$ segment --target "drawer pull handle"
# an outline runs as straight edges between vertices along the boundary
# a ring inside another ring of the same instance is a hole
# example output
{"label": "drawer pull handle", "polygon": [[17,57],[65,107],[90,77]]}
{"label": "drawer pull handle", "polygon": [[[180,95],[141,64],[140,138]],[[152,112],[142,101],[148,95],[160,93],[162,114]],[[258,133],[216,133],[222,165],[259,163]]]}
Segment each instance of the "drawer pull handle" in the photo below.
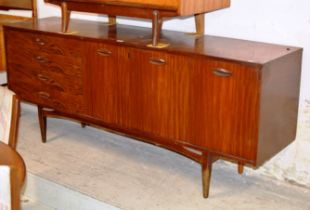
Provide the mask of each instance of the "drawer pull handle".
{"label": "drawer pull handle", "polygon": [[106,49],[99,49],[98,51],[97,49],[97,54],[101,56],[107,57],[112,55],[112,52]]}
{"label": "drawer pull handle", "polygon": [[49,77],[41,74],[38,74],[37,77],[39,80],[44,81],[48,81],[49,79]]}
{"label": "drawer pull handle", "polygon": [[166,64],[166,61],[164,59],[158,58],[151,58],[149,62],[152,64],[157,65],[162,65]]}
{"label": "drawer pull handle", "polygon": [[42,63],[48,63],[48,59],[44,57],[40,56],[36,56],[35,58],[37,62],[44,64]]}
{"label": "drawer pull handle", "polygon": [[49,99],[50,95],[49,93],[45,92],[40,92],[38,93],[39,97],[40,97],[44,99]]}
{"label": "drawer pull handle", "polygon": [[45,45],[45,43],[42,39],[38,38],[36,38],[35,41],[38,45],[43,46]]}
{"label": "drawer pull handle", "polygon": [[213,73],[218,76],[223,77],[228,77],[232,76],[232,72],[231,72],[228,70],[221,68],[217,68],[213,70]]}

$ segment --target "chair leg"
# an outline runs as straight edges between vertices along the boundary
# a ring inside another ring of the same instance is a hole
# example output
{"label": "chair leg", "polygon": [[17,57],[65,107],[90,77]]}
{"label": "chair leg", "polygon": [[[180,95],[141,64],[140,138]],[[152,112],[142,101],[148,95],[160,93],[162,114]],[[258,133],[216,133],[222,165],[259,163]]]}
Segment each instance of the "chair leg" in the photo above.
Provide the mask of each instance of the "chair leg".
{"label": "chair leg", "polygon": [[210,183],[211,179],[212,169],[212,162],[213,164],[212,155],[209,153],[204,153],[202,157],[202,178],[203,192],[203,196],[204,198],[208,198],[209,194]]}
{"label": "chair leg", "polygon": [[42,142],[45,143],[46,143],[46,132],[47,122],[46,117],[44,113],[43,108],[40,106],[38,106],[38,115],[40,127],[41,137]]}

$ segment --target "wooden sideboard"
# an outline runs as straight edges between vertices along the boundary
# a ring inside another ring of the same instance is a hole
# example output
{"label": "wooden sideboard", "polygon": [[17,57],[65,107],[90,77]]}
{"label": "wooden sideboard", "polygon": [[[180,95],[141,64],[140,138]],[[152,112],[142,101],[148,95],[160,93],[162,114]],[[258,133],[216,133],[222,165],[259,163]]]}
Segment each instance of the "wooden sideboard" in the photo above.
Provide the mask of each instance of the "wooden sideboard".
{"label": "wooden sideboard", "polygon": [[[258,167],[275,155],[295,139],[297,119],[302,52],[300,48],[210,36],[204,36],[197,38],[181,32],[163,31],[162,38],[171,45],[164,49],[147,48],[146,44],[153,37],[150,29],[120,25],[108,26],[104,24],[79,20],[71,20],[70,29],[75,34],[61,34],[61,21],[58,17],[39,20],[34,26],[31,21],[4,26],[8,72],[8,86],[23,100],[34,103],[43,109],[52,109],[58,115],[76,119],[128,135],[140,140],[178,152],[202,164],[202,172],[204,197],[208,196],[212,164],[215,160],[222,158],[234,161],[239,164],[239,172],[242,172],[243,165]],[[46,126],[41,124],[43,131]]]}

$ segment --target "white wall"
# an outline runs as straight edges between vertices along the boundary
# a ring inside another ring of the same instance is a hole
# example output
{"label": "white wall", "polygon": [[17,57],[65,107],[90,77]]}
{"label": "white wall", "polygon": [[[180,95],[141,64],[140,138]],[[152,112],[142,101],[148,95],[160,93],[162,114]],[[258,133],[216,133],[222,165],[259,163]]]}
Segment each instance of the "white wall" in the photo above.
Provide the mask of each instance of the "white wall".
{"label": "white wall", "polygon": [[[305,185],[310,186],[310,154],[310,121],[310,0],[231,0],[231,7],[223,10],[214,12],[206,15],[206,34],[231,37],[244,39],[297,46],[304,48],[302,78],[301,85],[300,106],[298,130],[297,140],[284,151],[264,166],[257,172],[281,179],[295,182]],[[164,29],[183,31],[194,31],[194,22],[193,18],[188,18],[184,19],[175,19],[164,23]],[[58,7],[44,4],[43,0],[39,0],[39,16],[42,17],[60,15],[60,11]],[[122,19],[117,21],[121,23],[146,26],[150,27],[150,22],[146,21],[130,20]],[[79,14],[73,14],[73,17],[83,18],[96,20],[101,19],[98,15],[93,15],[87,16]]]}

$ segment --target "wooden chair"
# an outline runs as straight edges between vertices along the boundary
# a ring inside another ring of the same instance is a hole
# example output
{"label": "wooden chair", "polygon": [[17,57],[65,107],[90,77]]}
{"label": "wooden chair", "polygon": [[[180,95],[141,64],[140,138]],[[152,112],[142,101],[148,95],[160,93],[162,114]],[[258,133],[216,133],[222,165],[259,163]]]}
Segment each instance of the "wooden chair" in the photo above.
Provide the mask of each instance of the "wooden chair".
{"label": "wooden chair", "polygon": [[[37,19],[37,4],[36,0],[0,0],[0,10],[9,10],[13,9],[18,10],[31,10],[32,12],[32,17],[33,19]],[[3,38],[2,25],[6,23],[10,23],[23,20],[27,20],[31,18],[12,15],[0,14],[0,56],[1,54],[0,63],[0,71],[4,71],[6,69],[5,62],[4,43]]]}
{"label": "wooden chair", "polygon": [[24,161],[21,157],[16,151],[6,144],[0,142],[0,155],[1,153],[0,160],[0,210],[20,210],[20,192],[22,188],[25,179],[26,169]]}
{"label": "wooden chair", "polygon": [[18,125],[20,110],[20,103],[18,97],[11,91],[5,87],[0,86],[0,155],[0,210],[20,210],[20,191],[25,179],[25,171],[26,171],[24,162],[20,155],[15,150],[16,146],[18,129]]}
{"label": "wooden chair", "polygon": [[16,146],[18,130],[18,126],[20,110],[20,102],[17,96],[11,91],[6,87],[4,87],[0,86],[0,141],[8,145],[15,150]]}

